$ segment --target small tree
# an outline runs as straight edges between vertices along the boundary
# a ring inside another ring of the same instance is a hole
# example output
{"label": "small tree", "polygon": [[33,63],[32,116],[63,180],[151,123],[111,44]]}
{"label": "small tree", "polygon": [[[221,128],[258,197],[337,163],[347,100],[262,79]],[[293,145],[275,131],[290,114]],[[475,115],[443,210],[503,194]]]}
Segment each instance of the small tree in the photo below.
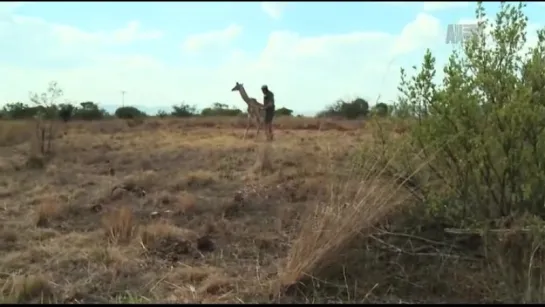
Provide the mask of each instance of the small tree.
{"label": "small tree", "polygon": [[182,102],[181,104],[172,106],[172,110],[171,115],[177,117],[190,117],[195,115],[196,113],[196,107],[187,104]]}
{"label": "small tree", "polygon": [[376,104],[373,109],[373,113],[378,116],[383,117],[388,116],[389,112],[389,108],[387,104],[385,103],[380,102]]}
{"label": "small tree", "polygon": [[274,111],[277,116],[292,116],[293,112],[293,110],[283,107]]}
{"label": "small tree", "polygon": [[155,115],[160,118],[164,118],[168,116],[169,115],[166,111],[162,110],[158,110],[157,114]]}
{"label": "small tree", "polygon": [[128,106],[123,106],[125,107],[120,107],[114,112],[115,116],[121,119],[130,119],[137,118],[146,117],[146,114],[137,108],[136,107]]}
{"label": "small tree", "polygon": [[57,110],[55,104],[58,98],[62,97],[63,91],[58,86],[57,82],[51,81],[49,84],[47,91],[39,95],[35,93],[30,93],[30,100],[37,106],[37,113],[34,117],[36,125],[36,132],[40,153],[44,155],[52,153],[52,144],[54,129],[54,119],[57,118]]}
{"label": "small tree", "polygon": [[100,109],[96,103],[89,101],[85,101],[87,102],[82,102],[80,103],[80,107],[75,109],[73,117],[78,119],[87,120],[94,120],[101,119],[108,115],[106,111],[102,109]]}
{"label": "small tree", "polygon": [[[516,221],[517,228],[527,224],[543,223],[545,216],[545,120],[545,29],[537,30],[537,43],[526,54],[522,54],[526,43],[527,18],[523,11],[524,3],[514,4],[502,2],[495,21],[490,22],[486,17],[482,3],[478,3],[475,18],[479,20],[477,33],[464,43],[462,52],[454,51],[443,70],[445,75],[441,83],[435,83],[436,68],[435,59],[429,49],[425,55],[421,66],[410,79],[404,70],[401,71],[401,103],[409,105],[411,113],[417,120],[409,135],[412,143],[429,163],[428,182],[433,182],[434,186],[422,185],[419,190],[434,221],[441,220],[454,227],[504,227],[506,221]],[[508,253],[496,254],[487,260],[496,261],[501,258],[501,267],[493,273],[505,277],[502,281],[514,296],[508,300],[518,302],[543,300],[543,288],[532,281],[535,276],[544,276],[543,266],[535,265],[538,257],[543,262],[543,249],[538,243],[535,247],[514,241],[526,236],[512,237]],[[532,241],[541,242],[543,238],[536,236]]]}
{"label": "small tree", "polygon": [[369,105],[367,101],[361,98],[357,98],[351,102],[347,102],[343,100],[339,100],[334,103],[326,108],[325,110],[318,113],[316,117],[333,116],[338,116],[343,117],[349,119],[354,119],[360,117],[364,117],[368,115],[369,111]]}
{"label": "small tree", "polygon": [[243,113],[240,109],[234,108],[236,107],[229,108],[227,104],[223,104],[217,102],[213,104],[213,106],[208,108],[204,108],[201,112],[201,116],[237,116],[242,114]]}
{"label": "small tree", "polygon": [[356,98],[356,99],[346,106],[345,114],[344,115],[348,118],[356,118],[362,116],[364,117],[368,115],[369,111],[369,104],[365,99],[361,98]]}
{"label": "small tree", "polygon": [[58,107],[58,114],[61,119],[65,122],[67,122],[71,119],[74,114],[75,110],[75,107],[71,104],[68,103],[64,104],[60,104]]}

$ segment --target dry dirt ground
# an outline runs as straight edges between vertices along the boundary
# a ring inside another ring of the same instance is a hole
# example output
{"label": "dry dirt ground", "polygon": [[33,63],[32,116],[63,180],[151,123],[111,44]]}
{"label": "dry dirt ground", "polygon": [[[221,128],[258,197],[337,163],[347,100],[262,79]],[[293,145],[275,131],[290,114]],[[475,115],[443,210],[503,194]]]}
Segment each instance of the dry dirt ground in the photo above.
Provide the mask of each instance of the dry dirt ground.
{"label": "dry dirt ground", "polygon": [[[53,156],[45,163],[28,160],[29,142],[16,142],[17,137],[11,136],[12,145],[0,147],[0,283],[3,302],[257,302],[285,300],[322,301],[330,299],[317,293],[290,296],[281,287],[310,267],[317,267],[321,257],[336,248],[331,239],[323,239],[324,224],[320,234],[309,235],[317,230],[301,217],[309,208],[329,199],[328,192],[332,183],[349,170],[349,153],[370,137],[365,131],[352,129],[278,129],[274,143],[264,143],[264,138],[241,140],[243,130],[229,127],[193,127],[155,122],[137,123],[113,121],[59,125]],[[346,291],[350,300],[364,302],[372,291],[373,283]],[[303,230],[308,238],[300,237]]]}

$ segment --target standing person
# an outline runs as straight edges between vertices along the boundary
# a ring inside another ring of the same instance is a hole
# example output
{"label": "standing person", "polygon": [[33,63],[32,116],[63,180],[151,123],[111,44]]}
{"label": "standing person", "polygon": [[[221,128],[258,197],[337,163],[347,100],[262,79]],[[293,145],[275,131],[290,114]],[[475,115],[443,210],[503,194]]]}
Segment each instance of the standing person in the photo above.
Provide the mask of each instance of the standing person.
{"label": "standing person", "polygon": [[269,90],[267,85],[263,85],[261,88],[264,96],[263,101],[265,113],[265,129],[267,136],[267,141],[272,141],[273,139],[272,123],[274,116],[275,110],[275,106],[274,93]]}

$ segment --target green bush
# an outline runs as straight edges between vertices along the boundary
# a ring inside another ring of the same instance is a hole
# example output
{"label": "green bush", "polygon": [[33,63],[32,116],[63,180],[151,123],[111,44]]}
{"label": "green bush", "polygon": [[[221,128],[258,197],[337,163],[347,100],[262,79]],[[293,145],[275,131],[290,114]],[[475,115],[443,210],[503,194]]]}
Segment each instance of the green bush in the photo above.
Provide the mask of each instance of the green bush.
{"label": "green bush", "polygon": [[324,110],[318,113],[316,117],[331,117],[336,116],[343,117],[347,119],[355,119],[359,117],[364,117],[368,115],[369,111],[369,105],[367,101],[361,98],[357,98],[351,102],[346,102],[342,100],[339,100],[335,103],[329,106]]}
{"label": "green bush", "polygon": [[388,105],[385,103],[379,102],[381,103],[377,103],[373,108],[373,114],[382,117],[388,116],[389,114],[390,109]]}
{"label": "green bush", "polygon": [[5,118],[12,119],[20,119],[31,118],[36,115],[37,110],[36,107],[31,107],[27,104],[25,104],[21,102],[17,102],[15,103],[9,103],[4,106],[2,110],[2,114],[3,113]]}
{"label": "green bush", "polygon": [[283,107],[275,110],[275,115],[278,116],[292,116],[293,112],[293,110]]}
{"label": "green bush", "polygon": [[204,108],[201,112],[201,116],[238,116],[244,113],[240,110],[235,108],[229,108],[226,104],[218,103],[214,103],[212,107],[206,108]]}
{"label": "green bush", "polygon": [[[46,108],[43,104],[36,104],[33,106],[20,102],[7,104],[3,107],[0,113],[0,117],[7,119],[29,119],[34,117],[39,114],[45,119],[60,119],[66,122],[72,119],[89,120],[95,120],[102,119],[110,115],[103,109],[101,109],[94,103],[89,101],[80,103],[80,107],[76,107],[71,104],[67,103],[57,105],[50,102]],[[33,100],[39,99],[43,99],[42,95],[39,97],[33,97]]]}
{"label": "green bush", "polygon": [[156,115],[157,117],[161,118],[165,118],[169,115],[166,111],[162,110],[159,110]]}
{"label": "green bush", "polygon": [[179,104],[181,105],[173,105],[171,115],[177,117],[189,117],[194,116],[197,114],[195,105],[193,106],[183,103]]}
{"label": "green bush", "polygon": [[[545,91],[542,85],[545,84],[544,65],[545,32],[541,29],[538,33],[539,43],[524,56],[519,55],[526,41],[526,18],[522,11],[522,3],[517,7],[503,4],[491,35],[496,46],[491,46],[485,41],[491,38],[486,35],[488,22],[484,21],[479,24],[480,33],[464,44],[464,53],[453,52],[444,70],[445,76],[443,84],[434,84],[435,59],[429,51],[425,55],[422,67],[411,80],[402,69],[400,88],[404,98],[412,107],[419,121],[411,131],[412,141],[430,162],[431,178],[442,181],[443,189],[431,189],[425,194],[429,200],[433,200],[433,210],[454,224],[464,222],[483,223],[526,213],[545,217],[545,154]],[[476,17],[481,21],[485,17],[484,8],[479,4]]]}
{"label": "green bush", "polygon": [[[414,75],[410,77],[402,69],[400,89],[402,93],[393,110],[401,117],[410,117],[407,134],[390,139],[390,132],[398,120],[377,121],[376,138],[377,144],[366,150],[383,159],[384,173],[403,183],[406,189],[414,195],[419,205],[411,207],[410,214],[403,215],[403,230],[457,249],[456,253],[462,257],[478,255],[479,259],[464,267],[458,262],[448,270],[467,269],[473,278],[483,277],[487,290],[486,299],[505,302],[541,302],[545,297],[541,281],[544,275],[545,251],[542,246],[545,211],[545,79],[545,29],[537,32],[538,43],[525,53],[527,19],[523,12],[524,4],[501,4],[495,21],[487,21],[482,3],[478,3],[475,18],[481,21],[474,37],[464,43],[462,52],[454,51],[443,69],[445,76],[437,83],[435,59],[429,49],[425,55],[421,67],[415,68]],[[440,272],[444,267],[429,268]],[[417,171],[417,175],[409,179]]]}
{"label": "green bush", "polygon": [[146,117],[146,114],[140,110],[135,107],[129,106],[123,106],[125,107],[120,107],[116,109],[115,113],[114,113],[117,118],[124,119],[132,119],[137,118]]}
{"label": "green bush", "polygon": [[93,102],[88,101],[86,102],[81,102],[79,107],[75,109],[73,116],[74,119],[87,120],[98,120],[102,119],[107,116],[108,116],[108,113],[104,110],[99,108],[98,105]]}
{"label": "green bush", "polygon": [[58,116],[65,122],[69,121],[73,116],[75,111],[76,110],[74,106],[70,104],[60,104],[58,107]]}

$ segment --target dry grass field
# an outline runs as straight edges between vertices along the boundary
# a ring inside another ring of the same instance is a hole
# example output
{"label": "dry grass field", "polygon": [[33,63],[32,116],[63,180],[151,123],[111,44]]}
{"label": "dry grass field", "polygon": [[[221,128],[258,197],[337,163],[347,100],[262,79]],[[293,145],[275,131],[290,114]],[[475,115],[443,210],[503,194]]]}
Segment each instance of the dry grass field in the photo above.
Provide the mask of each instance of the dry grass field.
{"label": "dry grass field", "polygon": [[[323,302],[452,302],[486,300],[486,288],[474,266],[435,250],[406,251],[415,239],[401,233],[395,234],[391,225],[411,202],[411,195],[379,172],[371,156],[365,163],[368,167],[355,170],[352,155],[373,144],[372,125],[358,122],[279,118],[274,143],[265,143],[264,138],[241,140],[244,122],[237,119],[151,119],[144,121],[121,121],[73,122],[57,125],[53,156],[47,159],[31,156],[34,133],[31,122],[2,122],[0,156],[0,281],[2,302],[117,303],[175,302],[182,303]],[[398,238],[403,250],[393,245],[388,237]],[[393,127],[392,135],[399,135],[401,127]]]}

